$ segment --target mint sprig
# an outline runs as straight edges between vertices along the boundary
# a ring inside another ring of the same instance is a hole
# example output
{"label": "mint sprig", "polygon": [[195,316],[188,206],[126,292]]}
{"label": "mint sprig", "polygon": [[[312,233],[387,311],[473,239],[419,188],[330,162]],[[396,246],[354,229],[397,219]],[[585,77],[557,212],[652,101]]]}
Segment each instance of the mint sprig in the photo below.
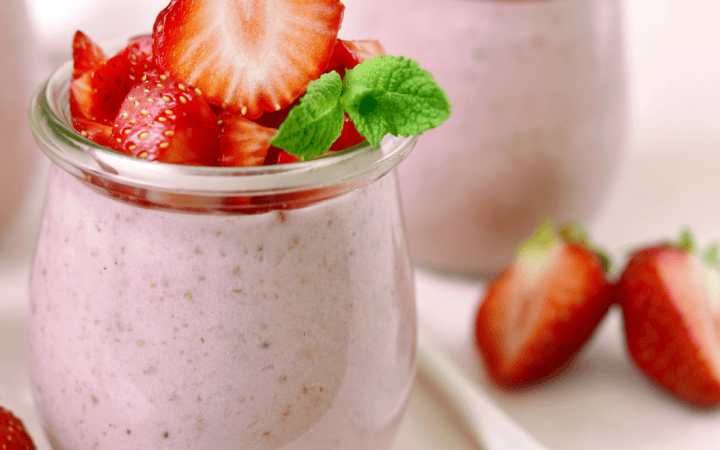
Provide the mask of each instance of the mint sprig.
{"label": "mint sprig", "polygon": [[271,144],[305,160],[324,153],[340,135],[343,127],[344,115],[338,99],[342,93],[343,81],[337,72],[333,71],[323,75],[309,84],[306,92],[300,100],[299,104],[293,107],[273,138]]}
{"label": "mint sprig", "polygon": [[420,134],[443,123],[449,117],[451,106],[445,92],[434,80],[430,73],[420,68],[417,62],[403,57],[387,56],[377,56],[346,71],[344,80],[334,71],[323,75],[309,84],[307,91],[279,128],[271,144],[305,160],[324,154],[341,134],[345,111],[353,122],[357,130],[373,147],[377,147],[386,134],[407,136]]}

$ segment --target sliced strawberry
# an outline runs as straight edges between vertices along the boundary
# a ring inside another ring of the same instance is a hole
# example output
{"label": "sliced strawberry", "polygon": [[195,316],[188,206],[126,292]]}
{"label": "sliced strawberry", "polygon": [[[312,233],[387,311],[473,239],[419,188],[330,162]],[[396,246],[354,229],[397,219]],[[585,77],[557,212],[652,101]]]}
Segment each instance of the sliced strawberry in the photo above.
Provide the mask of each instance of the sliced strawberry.
{"label": "sliced strawberry", "polygon": [[22,422],[9,411],[0,406],[0,449],[7,450],[35,450],[35,446],[31,438],[27,432]]}
{"label": "sliced strawberry", "polygon": [[94,71],[106,62],[107,58],[103,50],[82,32],[78,30],[75,34],[72,42],[73,56],[73,79],[85,73]]}
{"label": "sliced strawberry", "polygon": [[76,75],[71,82],[69,102],[71,115],[73,119],[79,119],[94,120],[95,114],[93,107],[94,95],[92,85],[93,72],[87,72]]}
{"label": "sliced strawberry", "polygon": [[220,153],[219,140],[220,127],[217,116],[197,91],[192,87],[153,72],[146,75],[145,80],[131,89],[121,107],[116,120],[112,136],[113,148],[121,152],[152,161],[160,161],[179,164],[202,165],[216,165]]}
{"label": "sliced strawberry", "polygon": [[287,117],[292,108],[300,103],[299,98],[286,107],[278,111],[267,112],[258,118],[252,119],[259,124],[263,125],[263,126],[277,129]]}
{"label": "sliced strawberry", "polygon": [[370,59],[378,55],[386,55],[385,51],[379,41],[375,40],[346,40],[338,39],[326,71],[327,72],[334,70],[338,71],[343,78],[346,69],[352,69],[363,61]]}
{"label": "sliced strawberry", "polygon": [[549,224],[543,223],[536,234],[521,247],[515,260],[489,284],[476,316],[476,341],[490,377],[497,385],[507,388],[519,387],[543,380],[558,372],[577,356],[605,315],[613,301],[603,260],[585,239],[574,240],[564,231],[562,240],[557,237]]}
{"label": "sliced strawberry", "polygon": [[84,137],[102,146],[111,147],[111,137],[113,130],[112,126],[103,124],[80,118],[73,120],[73,127]]}
{"label": "sliced strawberry", "polygon": [[143,35],[131,39],[124,53],[128,59],[129,63],[129,80],[133,85],[138,83],[146,73],[156,70],[156,66],[153,55],[153,39],[151,35]]}
{"label": "sliced strawberry", "polygon": [[329,150],[334,151],[342,150],[353,146],[365,141],[365,138],[359,134],[346,112],[345,114],[343,128],[340,136],[331,146]]}
{"label": "sliced strawberry", "polygon": [[720,406],[720,309],[718,305],[718,291],[720,279],[716,246],[707,257],[699,257],[694,251],[692,241],[687,236],[677,244],[666,243],[641,248],[632,254],[617,284],[617,291],[623,311],[627,350],[631,359],[640,372],[662,389],[676,398],[696,407],[705,408]]}
{"label": "sliced strawberry", "polygon": [[114,120],[125,97],[134,83],[130,79],[130,64],[127,57],[124,53],[120,53],[109,59],[106,64],[97,69],[93,74],[92,84],[94,95],[94,105],[93,109],[95,116],[99,119],[103,119]]}
{"label": "sliced strawberry", "polygon": [[159,68],[168,72],[171,76],[201,89],[209,103],[252,119],[259,117],[265,111],[277,111],[286,107],[305,91],[309,82],[320,77],[325,70],[332,55],[345,6],[338,0],[267,0],[263,1],[235,0],[220,2],[209,0],[173,0],[157,17],[153,30],[155,59]]}
{"label": "sliced strawberry", "polygon": [[271,146],[269,150],[265,160],[264,165],[268,165],[283,164],[302,161],[301,159],[295,156],[290,154],[283,150],[273,146]]}
{"label": "sliced strawberry", "polygon": [[269,141],[275,136],[277,130],[260,125],[243,117],[227,112],[220,114],[221,127],[220,138],[220,150],[219,165],[240,167],[257,166],[263,165],[271,145]]}
{"label": "sliced strawberry", "polygon": [[133,84],[129,77],[130,69],[130,63],[125,53],[121,52],[98,66],[95,70],[78,74],[71,82],[70,99],[71,113],[74,119],[82,118],[106,124],[112,123],[126,95]]}

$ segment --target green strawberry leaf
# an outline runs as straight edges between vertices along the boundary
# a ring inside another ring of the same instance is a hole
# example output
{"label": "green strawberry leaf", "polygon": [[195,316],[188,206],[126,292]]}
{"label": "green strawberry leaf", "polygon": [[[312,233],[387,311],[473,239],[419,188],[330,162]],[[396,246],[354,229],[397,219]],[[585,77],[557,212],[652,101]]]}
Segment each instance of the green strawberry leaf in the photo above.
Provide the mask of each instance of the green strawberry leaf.
{"label": "green strawberry leaf", "polygon": [[337,72],[333,71],[323,75],[309,84],[306,92],[300,100],[299,104],[292,109],[285,120],[280,126],[277,133],[270,142],[274,146],[300,158],[306,160],[325,153],[340,135],[343,127],[344,115],[339,99],[342,92],[342,80]]}
{"label": "green strawberry leaf", "polygon": [[365,137],[373,147],[377,147],[385,134],[408,136],[420,134],[443,123],[450,115],[451,106],[446,94],[441,87],[437,85],[430,73],[420,68],[417,62],[402,57],[388,56],[376,56],[375,58],[365,61],[346,72],[343,90],[340,101],[359,133]]}

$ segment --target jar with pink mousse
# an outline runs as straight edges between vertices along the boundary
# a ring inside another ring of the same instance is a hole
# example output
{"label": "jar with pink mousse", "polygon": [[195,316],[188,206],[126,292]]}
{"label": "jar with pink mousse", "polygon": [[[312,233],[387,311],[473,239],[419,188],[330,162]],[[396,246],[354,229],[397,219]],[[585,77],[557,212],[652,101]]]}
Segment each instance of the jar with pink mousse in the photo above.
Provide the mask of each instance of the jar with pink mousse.
{"label": "jar with pink mousse", "polygon": [[416,325],[412,271],[406,247],[395,168],[409,153],[417,139],[387,136],[378,148],[363,146],[307,162],[246,168],[198,167],[148,162],[108,150],[83,138],[71,128],[67,95],[73,66],[70,62],[55,73],[33,100],[30,119],[39,146],[52,162],[45,206],[31,277],[28,319],[32,386],[40,416],[54,450],[197,449],[230,450],[380,450],[389,448],[407,404],[415,370]]}

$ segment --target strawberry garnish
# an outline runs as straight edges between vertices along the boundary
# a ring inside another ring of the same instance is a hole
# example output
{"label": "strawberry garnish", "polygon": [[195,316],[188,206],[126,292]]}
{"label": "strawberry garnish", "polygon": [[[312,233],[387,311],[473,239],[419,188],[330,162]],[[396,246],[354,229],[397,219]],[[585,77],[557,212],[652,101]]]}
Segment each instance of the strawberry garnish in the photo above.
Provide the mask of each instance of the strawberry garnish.
{"label": "strawberry garnish", "polygon": [[123,102],[116,120],[112,138],[113,148],[121,152],[152,161],[161,161],[170,163],[200,165],[216,165],[219,155],[219,139],[220,127],[217,116],[205,101],[199,90],[191,86],[176,81],[166,76],[154,72],[146,74],[144,81],[132,88]]}
{"label": "strawberry garnish", "polygon": [[102,48],[95,43],[79,30],[75,33],[72,44],[73,64],[73,79],[87,72],[91,72],[97,70],[101,65],[105,63],[107,59]]}
{"label": "strawberry garnish", "polygon": [[484,359],[489,376],[499,386],[509,388],[531,384],[547,378],[566,366],[582,349],[612,304],[610,285],[606,279],[606,269],[603,258],[588,244],[586,238],[577,238],[578,234],[570,233],[571,227],[565,226],[559,238],[548,223],[543,223],[535,235],[521,247],[515,260],[490,283],[476,316],[476,338],[478,347]]}
{"label": "strawberry garnish", "polygon": [[155,70],[156,66],[153,55],[152,46],[153,48],[153,39],[151,35],[143,35],[131,39],[124,53],[128,59],[129,65],[129,78],[131,83],[135,84],[141,81],[142,77],[147,73]]}
{"label": "strawberry garnish", "polygon": [[273,146],[271,146],[269,150],[265,160],[264,165],[268,165],[283,164],[302,161],[301,159],[283,150]]}
{"label": "strawberry garnish", "polygon": [[305,91],[309,82],[320,77],[331,58],[342,19],[344,5],[338,0],[267,0],[263,1],[235,0],[220,2],[209,0],[173,0],[158,16],[154,25],[154,55],[159,69],[166,71],[174,78],[196,86],[202,90],[209,103],[248,118],[257,118],[265,111],[277,111],[286,107]]}
{"label": "strawberry garnish", "polygon": [[335,70],[339,72],[341,76],[344,76],[345,70],[354,68],[363,61],[370,59],[378,55],[386,55],[385,51],[379,41],[375,40],[348,40],[338,39],[326,71]]}
{"label": "strawberry garnish", "polygon": [[110,125],[107,125],[81,118],[73,119],[73,127],[84,137],[102,146],[111,147],[111,136],[114,128]]}
{"label": "strawberry garnish", "polygon": [[0,406],[0,449],[5,450],[35,450],[34,444],[31,438],[27,432],[22,422],[9,411]]}
{"label": "strawberry garnish", "polygon": [[219,165],[240,167],[257,166],[263,165],[271,146],[270,141],[278,130],[260,125],[243,117],[225,112],[220,115],[221,126],[220,139],[220,152]]}
{"label": "strawberry garnish", "polygon": [[[98,47],[84,35],[78,32],[73,45],[77,45],[77,58],[74,64],[74,75],[71,83],[70,98],[71,114],[74,120],[81,118],[105,124],[112,124],[120,106],[133,83],[129,76],[130,72],[130,64],[126,53],[127,49],[106,61],[98,63],[99,59],[92,61],[82,57],[90,55],[100,56]],[[93,70],[81,72],[81,69],[94,68]]]}
{"label": "strawberry garnish", "polygon": [[343,127],[340,137],[330,146],[330,151],[336,151],[345,149],[353,146],[365,141],[365,138],[359,134],[349,116],[345,112]]}
{"label": "strawberry garnish", "polygon": [[720,406],[720,311],[718,307],[718,292],[720,277],[717,246],[713,246],[703,257],[696,254],[691,236],[686,232],[678,243],[664,243],[639,249],[632,254],[617,284],[617,290],[623,311],[627,350],[631,359],[639,371],[667,393],[691,405],[706,408]]}

